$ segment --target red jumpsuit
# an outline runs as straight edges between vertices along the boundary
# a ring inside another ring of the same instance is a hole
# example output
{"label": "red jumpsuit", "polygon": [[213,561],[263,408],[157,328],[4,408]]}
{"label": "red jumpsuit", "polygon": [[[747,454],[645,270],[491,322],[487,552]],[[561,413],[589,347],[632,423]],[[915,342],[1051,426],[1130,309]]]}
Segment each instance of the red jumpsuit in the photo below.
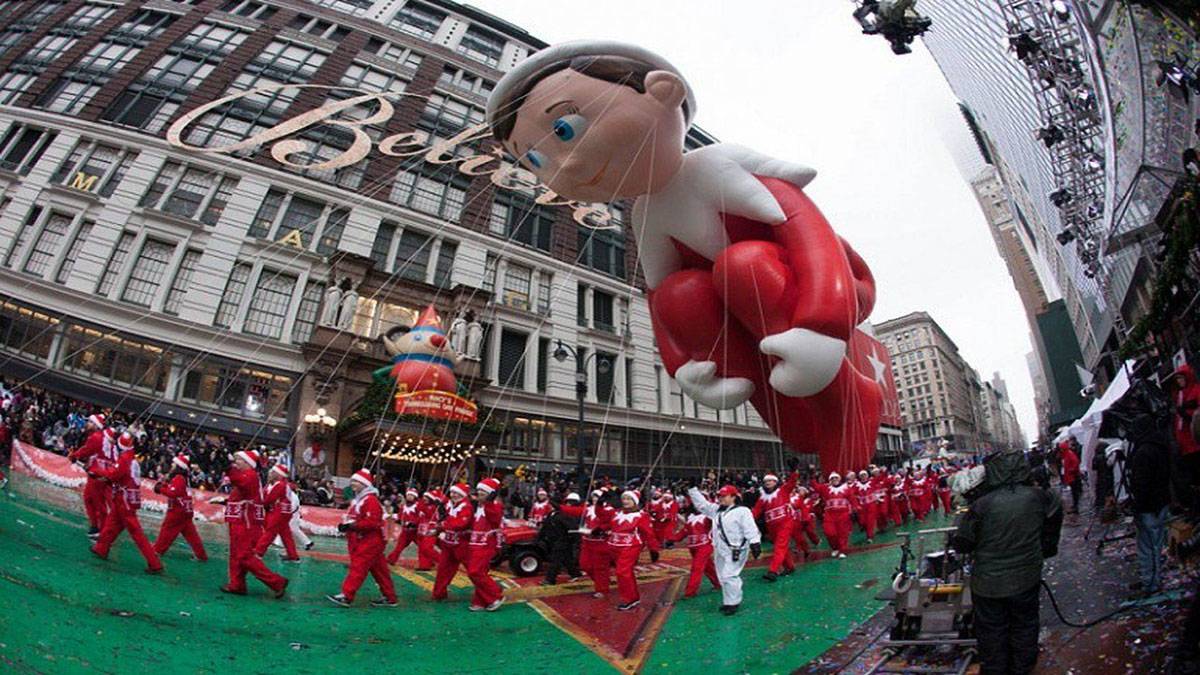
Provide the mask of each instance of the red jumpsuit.
{"label": "red jumpsuit", "polygon": [[[608,529],[616,512],[612,507],[606,504],[592,505],[587,506],[583,513],[583,527],[590,533],[582,535],[579,560],[580,568],[592,579],[595,593],[608,593],[610,584],[612,560],[611,553],[608,546],[606,534],[596,535],[595,530],[604,531]],[[567,506],[562,507],[564,510],[571,507]],[[574,515],[573,511],[568,514]]]}
{"label": "red jumpsuit", "polygon": [[423,503],[418,508],[418,524],[416,532],[416,540],[418,552],[418,556],[416,569],[423,571],[434,569],[438,562],[438,553],[436,545],[439,516],[439,505],[435,503]]}
{"label": "red jumpsuit", "polygon": [[907,494],[911,510],[917,521],[923,522],[932,507],[932,496],[928,479],[924,477],[918,478],[914,477],[907,482]]}
{"label": "red jumpsuit", "polygon": [[411,543],[418,542],[418,530],[421,518],[421,505],[415,500],[411,503],[406,503],[402,506],[398,516],[399,534],[395,548],[387,557],[387,563],[395,564],[399,561],[402,551]]}
{"label": "red jumpsuit", "polygon": [[905,476],[896,475],[889,478],[890,512],[892,519],[896,526],[902,525],[909,513],[909,502],[907,492],[907,480]]}
{"label": "red jumpsuit", "polygon": [[432,593],[432,599],[441,600],[446,598],[448,588],[460,566],[468,563],[468,539],[474,514],[470,500],[465,498],[456,504],[450,505],[441,524],[438,542],[441,551]]}
{"label": "red jumpsuit", "polygon": [[474,586],[471,604],[476,607],[486,607],[503,598],[503,590],[490,575],[490,566],[500,547],[503,506],[498,500],[494,499],[476,506],[469,536],[467,566],[467,572]]}
{"label": "red jumpsuit", "polygon": [[265,521],[265,525],[255,547],[255,555],[260,557],[264,555],[271,544],[277,536],[282,540],[288,560],[299,560],[290,525],[294,512],[292,505],[290,484],[285,478],[271,482],[263,498],[263,505],[268,511]]}
{"label": "red jumpsuit", "polygon": [[369,573],[379,587],[384,598],[392,603],[396,603],[396,595],[391,573],[384,555],[386,544],[383,533],[383,511],[375,489],[368,487],[358,493],[348,509],[344,522],[350,523],[351,527],[346,533],[350,561],[349,570],[342,584],[341,594],[351,603]]}
{"label": "red jumpsuit", "polygon": [[943,512],[947,515],[951,514],[952,492],[949,482],[949,474],[943,474],[936,479],[936,494],[941,505]]}
{"label": "red jumpsuit", "polygon": [[866,486],[868,497],[873,509],[874,521],[877,530],[885,529],[890,517],[890,507],[888,495],[889,490],[887,476],[878,475],[870,478]]}
{"label": "red jumpsuit", "polygon": [[250,574],[266,585],[278,595],[282,594],[288,583],[287,579],[269,569],[254,551],[263,530],[262,487],[255,469],[239,469],[232,467],[226,472],[232,488],[225,505],[225,520],[228,526],[230,545],[228,592],[246,594],[246,573]]}
{"label": "red jumpsuit", "polygon": [[713,524],[711,519],[701,514],[694,513],[688,515],[682,527],[670,536],[672,541],[684,541],[691,556],[690,572],[684,596],[686,598],[694,597],[697,593],[704,577],[708,578],[714,589],[720,589],[720,583],[716,573],[713,557],[713,546],[711,536]]}
{"label": "red jumpsuit", "polygon": [[651,519],[656,538],[661,542],[670,540],[676,525],[679,508],[678,503],[671,497],[665,496],[659,499],[651,499],[647,510]]}
{"label": "red jumpsuit", "polygon": [[99,476],[102,472],[110,470],[115,464],[116,458],[111,449],[106,447],[103,430],[97,429],[90,434],[82,445],[67,456],[70,460],[84,462],[88,474],[83,493],[84,506],[90,526],[98,529],[104,525],[109,508],[109,504],[112,493],[111,486]]}
{"label": "red jumpsuit", "polygon": [[544,501],[536,501],[531,508],[528,520],[535,525],[540,525],[553,511],[553,507],[549,500]]}
{"label": "red jumpsuit", "polygon": [[874,503],[870,498],[870,485],[862,482],[856,482],[852,487],[855,493],[855,503],[860,524],[868,540],[873,540],[876,528],[876,511]]}
{"label": "red jumpsuit", "polygon": [[156,486],[156,491],[168,498],[168,509],[154,545],[155,552],[161,556],[170,548],[177,536],[182,535],[198,560],[207,561],[207,555],[193,519],[194,510],[187,479],[183,474],[176,474],[170,481]]}
{"label": "red jumpsuit", "polygon": [[134,450],[127,450],[121,453],[115,466],[108,469],[98,469],[97,473],[111,484],[111,497],[105,522],[98,539],[91,551],[102,558],[107,558],[112,545],[119,534],[126,530],[146,561],[149,571],[159,571],[163,567],[159,557],[154,548],[145,535],[137,516],[141,500],[137,465]]}
{"label": "red jumpsuit", "polygon": [[815,545],[819,543],[819,539],[816,533],[815,522],[815,517],[812,510],[816,502],[814,497],[802,497],[794,492],[790,501],[793,511],[792,540],[798,548],[806,557],[810,550],[810,544]]}
{"label": "red jumpsuit", "polygon": [[848,485],[843,483],[835,487],[827,484],[813,482],[812,487],[821,497],[824,503],[823,520],[823,529],[827,540],[833,552],[845,552],[851,532],[851,513],[855,496],[853,489]]}
{"label": "red jumpsuit", "polygon": [[795,566],[791,556],[789,543],[792,535],[793,514],[790,503],[791,495],[797,480],[797,475],[793,473],[786,481],[775,490],[769,493],[764,492],[755,504],[752,510],[755,519],[763,518],[766,525],[766,534],[773,542],[773,551],[768,572],[775,574],[792,572]]}
{"label": "red jumpsuit", "polygon": [[658,552],[659,543],[652,528],[649,515],[641,511],[626,512],[622,511],[612,516],[607,541],[611,558],[615,561],[617,586],[622,605],[640,600],[635,575],[635,569],[642,547],[647,546],[651,551]]}

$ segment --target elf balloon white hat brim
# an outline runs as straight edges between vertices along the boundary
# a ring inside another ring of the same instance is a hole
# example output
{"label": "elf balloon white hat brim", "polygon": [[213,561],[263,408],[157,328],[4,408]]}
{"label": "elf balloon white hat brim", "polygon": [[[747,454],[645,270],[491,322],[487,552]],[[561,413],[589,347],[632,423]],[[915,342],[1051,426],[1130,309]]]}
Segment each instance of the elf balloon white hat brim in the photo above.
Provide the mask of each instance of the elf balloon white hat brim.
{"label": "elf balloon white hat brim", "polygon": [[645,65],[654,70],[668,71],[679,77],[685,87],[686,99],[683,108],[686,125],[690,125],[695,116],[696,104],[694,92],[680,71],[662,56],[637,45],[611,40],[575,40],[552,45],[535,53],[511,69],[498,81],[489,98],[486,108],[486,118],[488,125],[493,127],[501,113],[508,113],[514,98],[528,93],[530,81],[538,81],[550,73],[567,67],[573,60],[606,57],[619,57]]}

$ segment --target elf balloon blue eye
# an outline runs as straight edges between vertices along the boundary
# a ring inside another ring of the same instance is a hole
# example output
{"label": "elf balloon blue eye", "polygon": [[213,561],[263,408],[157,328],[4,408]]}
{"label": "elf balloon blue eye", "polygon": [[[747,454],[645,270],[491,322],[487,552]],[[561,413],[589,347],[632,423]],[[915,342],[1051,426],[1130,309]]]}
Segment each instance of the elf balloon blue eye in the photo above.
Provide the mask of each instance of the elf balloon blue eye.
{"label": "elf balloon blue eye", "polygon": [[584,132],[587,126],[587,120],[583,116],[576,114],[569,114],[555,120],[553,124],[553,129],[555,134],[558,139],[564,142],[570,142]]}
{"label": "elf balloon blue eye", "polygon": [[539,152],[535,150],[531,150],[526,153],[526,159],[531,166],[535,168],[542,168],[544,164],[545,160],[544,156]]}

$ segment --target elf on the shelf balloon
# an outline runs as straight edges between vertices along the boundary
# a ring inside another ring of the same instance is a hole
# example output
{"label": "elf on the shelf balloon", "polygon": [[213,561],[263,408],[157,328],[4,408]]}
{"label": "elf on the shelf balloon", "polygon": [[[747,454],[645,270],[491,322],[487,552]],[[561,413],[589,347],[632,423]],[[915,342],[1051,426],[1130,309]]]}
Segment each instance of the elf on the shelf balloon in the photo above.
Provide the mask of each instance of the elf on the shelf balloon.
{"label": "elf on the shelf balloon", "polygon": [[696,110],[693,92],[678,71],[660,56],[634,45],[608,41],[575,41],[544,48],[509,71],[495,87],[486,111],[493,136],[544,184],[563,198],[595,202],[636,199],[631,217],[647,287],[652,321],[663,363],[688,396],[709,408],[730,409],[749,400],[781,440],[795,452],[820,454],[824,468],[850,469],[865,465],[873,455],[882,397],[876,380],[858,371],[858,326],[869,316],[875,297],[874,281],[865,262],[838,235],[802,190],[816,175],[812,169],[731,145],[713,144],[684,154],[684,136]]}

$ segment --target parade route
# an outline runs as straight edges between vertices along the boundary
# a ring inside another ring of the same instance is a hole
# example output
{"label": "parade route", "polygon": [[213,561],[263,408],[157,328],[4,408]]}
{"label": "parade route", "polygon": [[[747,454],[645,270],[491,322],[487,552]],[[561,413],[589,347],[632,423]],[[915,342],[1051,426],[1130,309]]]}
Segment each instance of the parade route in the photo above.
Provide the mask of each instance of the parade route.
{"label": "parade route", "polygon": [[[706,583],[696,599],[679,600],[687,553],[668,550],[659,564],[638,567],[643,603],[636,612],[617,613],[614,598],[593,599],[585,582],[540,588],[535,579],[515,579],[499,573],[509,602],[497,613],[466,612],[470,587],[464,575],[455,581],[445,604],[428,601],[428,573],[412,571],[407,559],[394,569],[401,606],[392,610],[368,607],[376,591],[369,581],[353,609],[341,609],[326,602],[324,595],[337,589],[345,570],[339,541],[324,540],[298,564],[283,565],[272,550],[266,563],[292,580],[285,599],[272,600],[264,587],[251,581],[249,597],[225,596],[216,589],[225,579],[225,545],[208,541],[211,561],[198,564],[179,544],[165,556],[166,573],[159,578],[142,574],[143,563],[127,539],[119,540],[108,562],[89,555],[82,514],[27,497],[18,490],[0,498],[0,585],[6,601],[0,615],[0,663],[11,672],[216,672],[221,671],[262,672],[267,661],[275,672],[315,673],[400,659],[413,672],[663,672],[789,672],[822,653],[883,607],[873,598],[897,561],[890,546],[857,553],[844,560],[818,559],[772,585],[762,580],[756,566],[747,567],[743,612],[729,619],[716,612],[720,599]],[[157,531],[157,519],[145,516],[146,530]],[[72,495],[62,490],[60,503],[69,504]]]}

